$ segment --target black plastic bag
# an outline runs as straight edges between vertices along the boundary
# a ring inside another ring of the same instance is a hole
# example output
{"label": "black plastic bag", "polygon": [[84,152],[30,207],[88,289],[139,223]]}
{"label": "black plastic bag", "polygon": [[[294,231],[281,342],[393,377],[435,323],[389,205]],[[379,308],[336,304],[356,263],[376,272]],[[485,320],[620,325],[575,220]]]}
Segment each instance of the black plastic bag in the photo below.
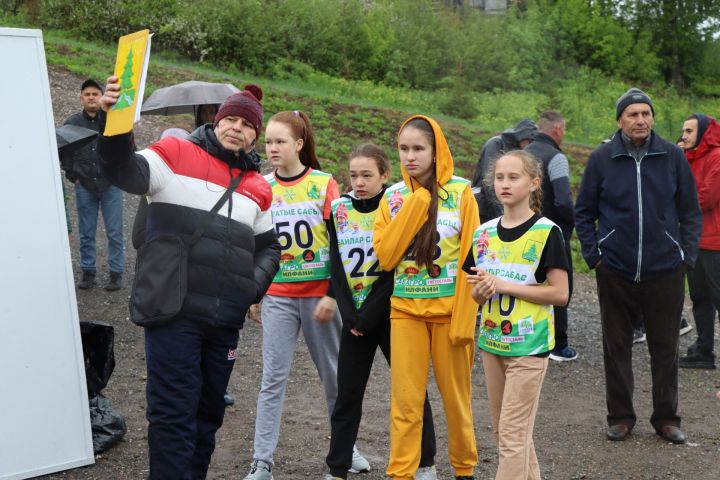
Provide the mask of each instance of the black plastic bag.
{"label": "black plastic bag", "polygon": [[96,322],[80,322],[80,326],[89,401],[90,419],[91,423],[94,453],[97,454],[105,451],[120,441],[127,431],[125,420],[122,414],[112,408],[108,399],[99,392],[107,385],[115,366],[114,351],[114,330],[112,326],[104,323]]}
{"label": "black plastic bag", "polygon": [[125,420],[122,414],[112,408],[108,399],[99,393],[89,400],[92,435],[94,454],[99,454],[107,450],[121,440],[124,435],[127,431]]}
{"label": "black plastic bag", "polygon": [[84,358],[88,397],[92,398],[99,394],[107,384],[115,366],[114,351],[114,330],[112,326],[101,322],[93,321],[95,322],[80,322],[80,327]]}

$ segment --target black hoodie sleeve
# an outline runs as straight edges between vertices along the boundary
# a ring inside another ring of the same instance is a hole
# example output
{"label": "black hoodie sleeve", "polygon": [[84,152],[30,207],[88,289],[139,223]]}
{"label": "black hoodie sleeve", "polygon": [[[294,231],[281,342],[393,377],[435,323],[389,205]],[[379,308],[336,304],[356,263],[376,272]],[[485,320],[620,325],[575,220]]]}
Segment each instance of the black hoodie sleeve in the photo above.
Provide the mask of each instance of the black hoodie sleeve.
{"label": "black hoodie sleeve", "polygon": [[99,136],[97,150],[101,158],[100,165],[104,176],[110,183],[129,193],[138,194],[147,194],[150,184],[150,171],[148,162],[143,156],[135,153],[135,145],[132,132],[129,133],[110,137]]}

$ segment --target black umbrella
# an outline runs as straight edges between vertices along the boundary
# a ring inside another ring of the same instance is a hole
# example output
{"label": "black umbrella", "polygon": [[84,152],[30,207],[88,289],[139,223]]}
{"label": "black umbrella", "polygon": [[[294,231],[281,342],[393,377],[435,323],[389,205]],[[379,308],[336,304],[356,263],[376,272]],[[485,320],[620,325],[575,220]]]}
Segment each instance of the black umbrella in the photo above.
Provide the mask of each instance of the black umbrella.
{"label": "black umbrella", "polygon": [[65,125],[56,128],[56,135],[58,151],[61,155],[65,155],[77,150],[90,143],[98,136],[98,132],[90,129],[74,125]]}
{"label": "black umbrella", "polygon": [[230,84],[224,84],[196,81],[189,81],[156,90],[143,104],[141,113],[145,115],[169,115],[187,113],[195,113],[196,106],[206,104],[222,104],[228,96],[241,91],[236,87]]}

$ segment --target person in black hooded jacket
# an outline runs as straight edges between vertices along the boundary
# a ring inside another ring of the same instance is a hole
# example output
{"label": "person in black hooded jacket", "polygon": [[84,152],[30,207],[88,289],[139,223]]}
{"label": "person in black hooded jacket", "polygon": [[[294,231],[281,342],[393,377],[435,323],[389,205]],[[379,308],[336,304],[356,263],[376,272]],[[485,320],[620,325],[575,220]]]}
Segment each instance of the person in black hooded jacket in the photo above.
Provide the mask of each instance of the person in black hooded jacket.
{"label": "person in black hooded jacket", "polygon": [[[380,147],[372,144],[361,144],[350,155],[349,166],[352,191],[333,201],[329,229],[332,287],[329,294],[335,298],[343,321],[343,327],[338,362],[338,395],[331,418],[331,444],[326,460],[332,477],[345,479],[352,462],[352,454],[362,415],[362,403],[376,351],[378,346],[390,364],[390,299],[393,288],[393,273],[381,270],[373,251],[372,238],[375,217],[391,169],[386,154]],[[437,479],[433,460],[436,452],[434,427],[430,405],[426,397],[424,411],[420,467],[415,479]]]}
{"label": "person in black hooded jacket", "polygon": [[503,210],[501,204],[496,197],[492,183],[485,185],[485,177],[492,163],[503,154],[509,151],[524,148],[533,141],[537,132],[537,126],[532,120],[525,118],[514,127],[504,131],[499,135],[494,136],[487,140],[479,156],[472,182],[473,189],[481,189],[476,198],[479,206],[481,222],[487,221],[501,215]]}
{"label": "person in black hooded jacket", "polygon": [[[254,84],[227,98],[216,115],[214,123],[201,126],[186,140],[169,136],[134,154],[132,133],[100,138],[98,144],[103,172],[111,183],[130,193],[149,196],[146,238],[148,243],[161,234],[176,234],[188,240],[235,178],[242,177],[228,200],[212,218],[199,239],[189,251],[187,271],[187,292],[180,312],[166,323],[145,329],[145,353],[147,365],[148,436],[151,479],[205,479],[215,443],[215,434],[223,421],[225,406],[223,397],[237,353],[239,333],[249,307],[261,300],[278,268],[280,250],[270,211],[272,198],[270,186],[258,172],[253,159],[245,153],[252,150],[262,127],[262,90]],[[120,90],[117,77],[110,77],[101,104],[105,111],[115,104]]]}

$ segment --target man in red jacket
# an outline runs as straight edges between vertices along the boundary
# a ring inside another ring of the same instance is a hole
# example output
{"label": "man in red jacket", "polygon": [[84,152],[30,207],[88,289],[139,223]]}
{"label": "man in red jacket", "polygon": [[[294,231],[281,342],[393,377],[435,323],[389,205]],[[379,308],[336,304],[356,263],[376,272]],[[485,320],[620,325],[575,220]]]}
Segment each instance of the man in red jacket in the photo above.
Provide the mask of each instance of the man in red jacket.
{"label": "man in red jacket", "polygon": [[684,122],[682,138],[683,146],[696,182],[699,203],[702,213],[702,230],[699,255],[694,269],[690,270],[687,275],[698,337],[695,343],[689,347],[686,355],[679,360],[679,367],[687,368],[715,369],[714,334],[715,312],[720,310],[720,125],[715,118],[700,114],[693,114]]}

